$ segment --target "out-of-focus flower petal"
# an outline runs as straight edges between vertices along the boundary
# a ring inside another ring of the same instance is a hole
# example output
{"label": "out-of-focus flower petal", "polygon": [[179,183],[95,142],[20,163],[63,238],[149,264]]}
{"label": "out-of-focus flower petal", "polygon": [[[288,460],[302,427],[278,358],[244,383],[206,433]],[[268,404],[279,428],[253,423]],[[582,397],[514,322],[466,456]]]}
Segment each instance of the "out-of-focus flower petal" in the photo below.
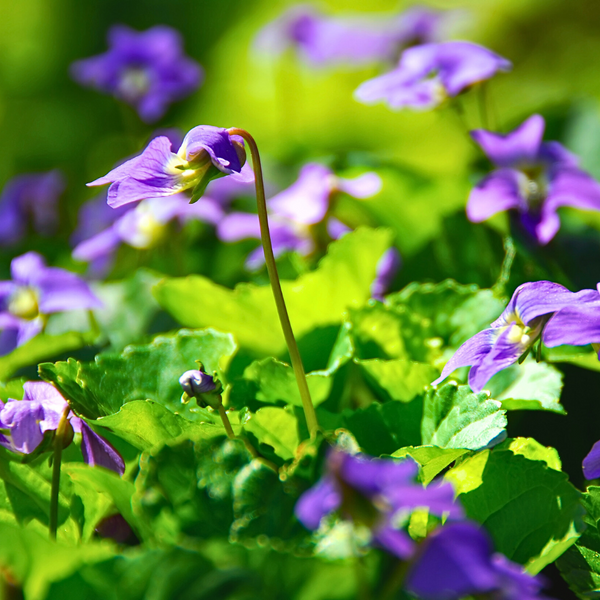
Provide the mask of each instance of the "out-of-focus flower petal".
{"label": "out-of-focus flower petal", "polygon": [[466,209],[469,220],[473,222],[481,222],[498,213],[513,208],[522,208],[524,204],[519,188],[519,173],[512,169],[500,169],[485,177],[470,193]]}
{"label": "out-of-focus flower petal", "polygon": [[471,136],[482,149],[491,161],[499,167],[516,168],[533,164],[537,162],[545,127],[545,120],[539,115],[533,115],[521,124],[518,128],[507,134],[498,134],[482,129],[472,131]]}
{"label": "out-of-focus flower petal", "polygon": [[588,454],[584,459],[582,464],[584,477],[588,480],[594,479],[600,477],[600,441],[596,442]]}
{"label": "out-of-focus flower petal", "polygon": [[302,494],[295,507],[295,514],[299,521],[307,528],[313,530],[318,529],[321,519],[325,516],[338,509],[341,504],[341,496],[333,479],[329,477],[324,477],[313,487]]}

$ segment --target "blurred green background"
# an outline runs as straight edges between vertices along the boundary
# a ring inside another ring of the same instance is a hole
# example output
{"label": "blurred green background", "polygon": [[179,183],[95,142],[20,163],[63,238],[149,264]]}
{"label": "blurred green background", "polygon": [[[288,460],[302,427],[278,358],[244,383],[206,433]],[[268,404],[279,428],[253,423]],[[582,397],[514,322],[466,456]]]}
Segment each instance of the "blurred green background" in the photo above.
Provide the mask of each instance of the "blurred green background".
{"label": "blurred green background", "polygon": [[[354,71],[346,69],[315,69],[301,62],[291,51],[278,61],[261,60],[251,49],[254,34],[292,2],[224,0],[129,1],[2,0],[0,10],[0,185],[17,173],[60,167],[68,174],[69,188],[64,199],[65,239],[75,223],[77,206],[95,194],[83,184],[105,173],[118,160],[141,149],[151,130],[140,123],[132,109],[72,81],[67,70],[73,61],[106,51],[106,32],[113,23],[124,23],[141,31],[159,23],[171,25],[183,34],[186,52],[202,64],[206,72],[204,85],[184,102],[173,105],[159,126],[178,126],[184,131],[197,124],[244,127],[256,137],[267,162],[267,176],[284,185],[292,181],[298,164],[311,159],[326,160],[337,167],[378,166],[386,184],[383,193],[360,214],[363,219],[394,226],[397,243],[405,258],[414,254],[439,233],[443,217],[463,208],[471,182],[468,178],[477,155],[452,109],[425,113],[391,112],[384,106],[365,106],[354,101],[351,94],[358,84],[382,71],[381,65]],[[584,167],[600,176],[600,137],[589,133],[600,133],[598,102],[600,78],[595,59],[600,53],[600,5],[594,1],[526,0],[427,2],[438,9],[459,8],[465,10],[456,37],[481,43],[513,61],[514,72],[497,76],[490,84],[489,94],[493,118],[500,130],[509,130],[533,112],[542,112],[549,120],[547,138],[563,140],[571,149],[581,154]],[[331,1],[316,4],[328,13],[399,11],[411,4],[389,0]],[[476,96],[464,98],[468,127],[480,127]],[[278,164],[294,168],[287,171],[275,168]],[[502,218],[491,223],[503,227]]]}

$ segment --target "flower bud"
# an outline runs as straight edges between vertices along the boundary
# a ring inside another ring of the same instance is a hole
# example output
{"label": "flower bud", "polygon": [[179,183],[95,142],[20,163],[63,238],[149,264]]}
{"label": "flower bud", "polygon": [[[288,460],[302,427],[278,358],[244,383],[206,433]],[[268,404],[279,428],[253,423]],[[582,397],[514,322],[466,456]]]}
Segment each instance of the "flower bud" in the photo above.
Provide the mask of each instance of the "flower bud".
{"label": "flower bud", "polygon": [[197,397],[202,394],[216,390],[216,385],[214,382],[213,377],[199,370],[188,370],[179,378],[179,382],[185,392],[191,397]]}

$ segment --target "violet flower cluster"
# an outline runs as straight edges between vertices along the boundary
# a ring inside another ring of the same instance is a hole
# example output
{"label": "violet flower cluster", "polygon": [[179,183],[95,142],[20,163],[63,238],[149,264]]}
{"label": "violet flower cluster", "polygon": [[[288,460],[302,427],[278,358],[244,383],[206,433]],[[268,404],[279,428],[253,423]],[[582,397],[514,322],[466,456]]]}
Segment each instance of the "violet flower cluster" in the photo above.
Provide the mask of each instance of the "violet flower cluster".
{"label": "violet flower cluster", "polygon": [[[272,197],[268,202],[270,229],[274,253],[277,258],[284,253],[294,251],[304,256],[310,255],[319,247],[323,247],[351,229],[330,214],[336,197],[341,191],[356,198],[370,198],[381,190],[381,180],[376,173],[366,173],[354,179],[339,178],[329,169],[323,165],[315,163],[309,163],[302,168],[297,180],[289,187]],[[222,219],[217,226],[217,234],[222,241],[231,242],[247,238],[260,239],[260,229],[257,214],[233,212]],[[253,271],[264,264],[264,254],[261,246],[248,256],[246,266]]]}
{"label": "violet flower cluster", "polygon": [[370,63],[395,60],[402,49],[410,45],[439,41],[443,34],[444,25],[448,20],[449,13],[443,13],[424,7],[416,6],[397,15],[377,15],[367,19],[366,15],[341,17],[325,15],[310,5],[301,4],[292,7],[277,19],[266,26],[260,31],[255,41],[255,47],[261,53],[278,56],[292,46],[305,61],[314,66],[344,65],[355,69]]}
{"label": "violet flower cluster", "polygon": [[[68,403],[52,385],[44,382],[27,382],[23,384],[24,394],[23,400],[10,399],[5,403],[0,400],[0,445],[14,452],[25,454],[30,454],[40,447],[46,433],[56,431],[63,415],[68,407]],[[69,411],[67,415],[68,422],[75,433],[81,434],[81,448],[84,460],[87,464],[108,468],[122,475],[125,469],[124,461],[115,448],[106,440],[94,432],[86,422]]]}
{"label": "violet flower cluster", "polygon": [[491,78],[498,72],[511,70],[512,66],[510,61],[479,45],[465,41],[450,41],[446,42],[425,44],[408,48],[403,52],[397,67],[391,71],[361,84],[355,92],[355,98],[362,103],[371,104],[383,101],[393,110],[407,107],[417,110],[428,110],[437,107],[448,98],[456,96],[471,86]]}
{"label": "violet flower cluster", "polygon": [[102,304],[85,282],[76,275],[63,269],[47,266],[42,256],[34,252],[29,252],[12,260],[11,265],[12,280],[0,281],[0,355],[5,354],[28,341],[43,330],[47,315],[63,311],[100,308]]}
{"label": "violet flower cluster", "polygon": [[540,244],[546,244],[554,237],[561,225],[556,210],[563,205],[586,210],[600,211],[600,184],[578,167],[578,159],[557,142],[542,142],[545,125],[544,119],[539,115],[533,115],[512,132],[503,135],[484,130],[474,130],[471,135],[497,169],[487,176],[471,191],[467,207],[467,217],[474,222],[481,222],[503,210],[515,210],[525,231]]}
{"label": "violet flower cluster", "polygon": [[71,67],[71,75],[79,83],[111,95],[133,106],[143,120],[150,123],[156,121],[162,117],[170,104],[187,96],[200,86],[203,76],[203,70],[197,62],[184,55],[180,33],[171,28],[163,25],[153,27],[143,32],[138,32],[123,25],[115,25],[108,32],[109,50],[103,54],[75,62]]}
{"label": "violet flower cluster", "polygon": [[[539,594],[542,586],[540,579],[528,575],[521,566],[494,552],[489,536],[476,524],[469,521],[460,521],[464,516],[462,508],[454,499],[454,492],[451,483],[432,483],[426,488],[415,481],[419,466],[411,459],[380,459],[331,450],[326,461],[326,472],[319,482],[301,496],[296,505],[295,515],[306,528],[317,530],[325,517],[338,511],[342,518],[367,527],[372,533],[371,543],[384,549],[402,560],[409,561],[405,587],[422,600],[458,600],[470,594],[491,594],[499,600],[544,600]],[[447,517],[449,522],[438,528],[418,546],[405,531],[398,527],[398,518],[417,508],[426,509],[433,514]]]}
{"label": "violet flower cluster", "polygon": [[335,511],[340,510],[343,518],[368,527],[372,532],[372,543],[386,549],[391,553],[404,559],[412,555],[415,545],[407,533],[395,526],[394,519],[402,512],[418,508],[427,508],[435,515],[447,515],[451,518],[459,518],[464,515],[461,506],[454,502],[454,492],[451,483],[432,484],[426,488],[414,482],[419,466],[411,459],[398,460],[370,458],[363,455],[352,455],[341,451],[331,450],[327,458],[326,473],[319,482],[300,497],[295,510],[297,517],[304,526],[312,530],[318,529],[322,519]]}
{"label": "violet flower cluster", "polygon": [[7,182],[0,196],[0,246],[13,246],[23,239],[30,224],[35,232],[43,236],[50,236],[56,232],[58,225],[58,200],[64,191],[65,185],[64,177],[60,171],[53,170],[45,173],[29,173],[16,176]]}
{"label": "violet flower cluster", "polygon": [[440,376],[432,384],[437,385],[459,367],[470,366],[469,386],[478,393],[493,375],[517,361],[539,340],[549,347],[553,347],[566,344],[583,345],[600,342],[600,293],[596,290],[582,290],[575,293],[558,284],[547,281],[524,283],[517,288],[505,310],[490,326],[462,344],[445,366]]}

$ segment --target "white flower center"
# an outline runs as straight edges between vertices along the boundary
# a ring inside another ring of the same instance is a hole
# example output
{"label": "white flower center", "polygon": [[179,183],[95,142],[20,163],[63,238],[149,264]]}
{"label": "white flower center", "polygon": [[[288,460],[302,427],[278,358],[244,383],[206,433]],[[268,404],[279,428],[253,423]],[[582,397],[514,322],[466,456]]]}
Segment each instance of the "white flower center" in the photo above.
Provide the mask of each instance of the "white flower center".
{"label": "white flower center", "polygon": [[140,67],[131,67],[123,70],[118,86],[118,90],[121,97],[130,102],[136,102],[146,95],[150,87],[150,79],[146,70]]}

